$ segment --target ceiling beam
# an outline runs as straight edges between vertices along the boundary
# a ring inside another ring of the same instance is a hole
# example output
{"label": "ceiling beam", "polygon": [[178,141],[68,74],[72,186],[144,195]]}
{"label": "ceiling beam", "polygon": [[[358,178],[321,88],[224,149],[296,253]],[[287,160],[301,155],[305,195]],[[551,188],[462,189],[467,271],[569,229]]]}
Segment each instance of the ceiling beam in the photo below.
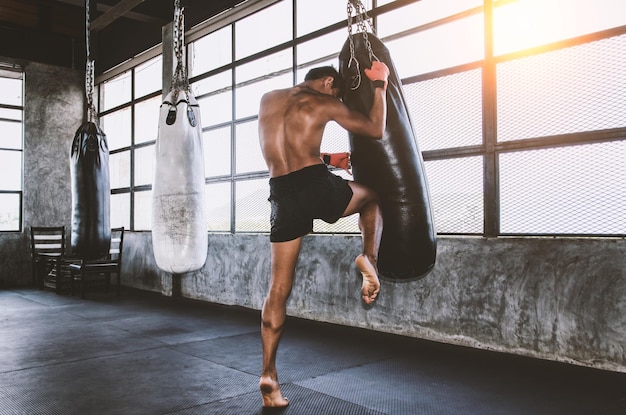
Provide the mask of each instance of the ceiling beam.
{"label": "ceiling beam", "polygon": [[97,32],[112,23],[119,18],[123,16],[145,0],[121,0],[102,15],[97,18],[91,23],[90,27],[92,31]]}
{"label": "ceiling beam", "polygon": [[[145,14],[131,11],[129,11],[122,16],[124,17],[133,20],[156,25],[158,26],[162,26],[168,23],[168,21],[160,18]],[[84,8],[85,4],[85,0],[55,0],[58,2],[67,4],[79,7]],[[101,3],[97,3],[97,11],[105,13],[109,12],[113,7],[117,7]]]}

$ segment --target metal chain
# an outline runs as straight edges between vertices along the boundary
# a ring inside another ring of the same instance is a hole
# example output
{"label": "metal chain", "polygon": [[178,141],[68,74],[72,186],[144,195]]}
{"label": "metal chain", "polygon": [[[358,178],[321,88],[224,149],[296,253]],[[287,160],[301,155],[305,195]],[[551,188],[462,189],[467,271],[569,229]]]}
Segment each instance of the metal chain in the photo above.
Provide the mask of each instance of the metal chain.
{"label": "metal chain", "polygon": [[174,51],[177,61],[176,68],[172,78],[172,81],[170,90],[175,91],[176,95],[180,89],[184,91],[188,100],[189,100],[189,84],[186,67],[184,61],[184,8],[181,7],[180,0],[174,0],[174,7],[173,37],[174,45]]}
{"label": "metal chain", "polygon": [[370,17],[367,13],[366,9],[361,0],[348,0],[347,6],[348,24],[348,28],[350,51],[350,59],[347,66],[349,69],[354,62],[356,65],[356,74],[353,80],[351,87],[352,90],[357,90],[361,83],[361,75],[359,62],[355,57],[355,51],[353,37],[353,31],[354,19],[356,19],[356,24],[359,31],[362,35],[371,62],[373,58],[378,59],[373,52],[368,36],[368,26],[372,34],[375,34]]}
{"label": "metal chain", "polygon": [[90,7],[89,9],[90,0],[85,0],[86,20],[86,65],[85,86],[85,90],[87,103],[88,121],[91,122],[97,121],[97,111],[94,104],[93,95],[95,87],[95,81],[94,77],[95,67],[95,62],[91,59],[90,52]]}

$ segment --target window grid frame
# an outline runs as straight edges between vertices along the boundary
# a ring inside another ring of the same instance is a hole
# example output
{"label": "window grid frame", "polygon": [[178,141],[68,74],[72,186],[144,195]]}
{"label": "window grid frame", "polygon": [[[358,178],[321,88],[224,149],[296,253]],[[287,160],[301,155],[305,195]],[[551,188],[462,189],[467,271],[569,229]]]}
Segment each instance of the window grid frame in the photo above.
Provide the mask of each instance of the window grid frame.
{"label": "window grid frame", "polygon": [[[19,149],[0,147],[0,151],[15,152],[20,153],[20,190],[14,190],[0,189],[0,195],[17,195],[18,199],[18,212],[17,229],[12,229],[0,230],[0,233],[7,233],[22,232],[24,228],[24,205],[23,201],[24,185],[24,94],[25,88],[24,69],[13,64],[11,68],[1,68],[5,71],[13,73],[18,73],[17,77],[21,83],[21,93],[22,101],[21,105],[7,104],[0,102],[0,109],[16,110],[21,112],[20,122],[14,119],[0,118],[0,121],[20,123],[22,127],[21,130],[21,145]],[[0,77],[11,79],[17,78],[6,76],[0,73]]]}
{"label": "window grid frame", "polygon": [[[480,235],[486,237],[511,236],[525,237],[540,236],[590,237],[622,237],[626,235],[589,234],[541,235],[528,233],[506,234],[500,232],[499,155],[506,152],[603,142],[626,139],[626,127],[600,131],[590,131],[546,137],[497,142],[497,103],[496,90],[497,80],[496,71],[499,64],[527,56],[554,51],[626,33],[626,25],[497,56],[493,53],[493,14],[495,7],[506,5],[507,1],[484,0],[483,6],[470,9],[381,39],[385,42],[407,34],[425,30],[479,13],[484,13],[484,56],[482,60],[402,79],[402,85],[429,80],[470,70],[480,69],[482,73],[483,135],[483,144],[434,150],[422,151],[424,161],[473,156],[483,156],[484,175],[484,225],[482,234],[442,233],[439,235]],[[236,173],[236,125],[259,117],[253,116],[236,119],[236,68],[245,64],[291,47],[293,60],[291,67],[293,83],[297,82],[297,70],[311,63],[298,63],[297,45],[320,36],[330,33],[346,26],[347,19],[330,25],[297,38],[297,0],[292,0],[292,36],[291,40],[237,60],[235,48],[236,20],[227,22],[215,30],[232,25],[231,62],[190,78],[190,84],[228,70],[231,74],[232,119],[219,125],[231,127],[231,174],[217,177],[205,178],[206,183],[231,182],[231,233],[235,233],[236,181],[269,178],[268,172]],[[415,3],[420,0],[399,0],[377,7],[377,1],[373,0],[373,8],[368,13],[375,29],[378,15]],[[322,61],[338,57],[338,53],[318,58]],[[217,124],[202,128],[203,132],[218,128]],[[133,194],[134,188],[131,181],[131,206],[134,199]],[[267,1],[264,7],[269,7],[278,1]],[[131,152],[131,168],[134,172],[133,156]],[[153,141],[141,145],[154,145]],[[134,105],[134,94],[133,99],[128,105]],[[131,216],[135,210],[131,207]]]}

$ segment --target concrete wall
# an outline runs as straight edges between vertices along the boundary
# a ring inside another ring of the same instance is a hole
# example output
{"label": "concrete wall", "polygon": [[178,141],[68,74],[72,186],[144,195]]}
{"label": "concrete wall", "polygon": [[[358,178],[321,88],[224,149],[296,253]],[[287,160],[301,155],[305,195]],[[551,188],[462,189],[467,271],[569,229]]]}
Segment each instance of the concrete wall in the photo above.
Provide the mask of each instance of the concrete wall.
{"label": "concrete wall", "polygon": [[[416,337],[626,372],[626,243],[625,239],[511,238],[440,238],[437,264],[433,272],[420,281],[400,283],[383,282],[381,294],[373,307],[365,308],[360,301],[360,277],[352,262],[360,250],[360,238],[356,236],[310,236],[305,238],[293,292],[288,305],[290,315]],[[69,148],[75,131],[83,120],[83,76],[81,72],[30,63],[26,66],[24,180],[24,226],[64,224],[70,229],[71,197],[69,175]],[[257,309],[261,308],[269,277],[269,244],[267,235],[210,235],[208,257],[204,269],[181,277],[181,295],[190,298]],[[124,285],[172,295],[172,277],[156,268],[149,232],[127,232],[125,242],[122,280]],[[20,233],[0,233],[0,287],[28,285],[31,280],[27,231]]]}
{"label": "concrete wall", "polygon": [[0,286],[24,285],[31,282],[29,238],[27,236],[31,226],[52,226],[65,225],[68,232],[70,228],[71,198],[69,160],[70,147],[75,131],[83,121],[84,91],[84,72],[35,63],[23,63],[25,80],[24,103],[24,157],[23,205],[24,233],[0,233]]}
{"label": "concrete wall", "polygon": [[[626,243],[623,239],[525,238],[440,238],[437,264],[430,274],[418,281],[397,283],[383,281],[381,293],[375,305],[369,308],[362,305],[360,297],[360,275],[352,263],[360,251],[360,238],[356,236],[315,236],[305,237],[292,294],[288,304],[288,313],[294,316],[444,342],[567,362],[604,369],[626,372]],[[182,276],[182,296],[218,303],[260,309],[268,286],[270,263],[267,235],[210,235],[208,259],[202,270]],[[123,284],[171,295],[171,276],[157,269],[151,249],[151,233],[132,233],[125,251]]]}

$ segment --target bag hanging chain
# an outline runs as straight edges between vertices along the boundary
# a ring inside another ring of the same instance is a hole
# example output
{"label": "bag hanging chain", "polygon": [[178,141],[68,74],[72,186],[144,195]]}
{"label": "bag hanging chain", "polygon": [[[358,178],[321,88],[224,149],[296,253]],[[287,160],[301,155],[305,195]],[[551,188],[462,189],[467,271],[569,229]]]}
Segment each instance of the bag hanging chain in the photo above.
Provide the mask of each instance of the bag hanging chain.
{"label": "bag hanging chain", "polygon": [[373,52],[368,36],[368,25],[371,33],[375,34],[370,17],[367,13],[367,11],[361,0],[348,0],[347,6],[348,24],[348,30],[350,50],[350,59],[347,66],[349,69],[354,62],[356,65],[356,73],[351,86],[351,90],[355,90],[358,89],[361,83],[361,74],[359,62],[355,57],[354,43],[353,38],[353,31],[354,19],[356,19],[356,24],[358,29],[362,36],[369,55],[370,63],[374,57],[378,61],[378,59]]}
{"label": "bag hanging chain", "polygon": [[172,78],[172,81],[170,90],[175,92],[175,102],[178,98],[177,95],[180,90],[184,91],[188,101],[189,101],[189,82],[183,57],[184,45],[184,8],[181,9],[180,0],[174,0],[174,7],[173,37],[174,45],[174,51],[177,61],[176,68]]}
{"label": "bag hanging chain", "polygon": [[88,122],[97,122],[97,111],[94,104],[93,95],[95,87],[94,70],[95,72],[95,61],[92,60],[90,54],[90,12],[89,8],[90,0],[85,0],[86,20],[86,63],[85,86],[85,90],[87,102],[87,114]]}

